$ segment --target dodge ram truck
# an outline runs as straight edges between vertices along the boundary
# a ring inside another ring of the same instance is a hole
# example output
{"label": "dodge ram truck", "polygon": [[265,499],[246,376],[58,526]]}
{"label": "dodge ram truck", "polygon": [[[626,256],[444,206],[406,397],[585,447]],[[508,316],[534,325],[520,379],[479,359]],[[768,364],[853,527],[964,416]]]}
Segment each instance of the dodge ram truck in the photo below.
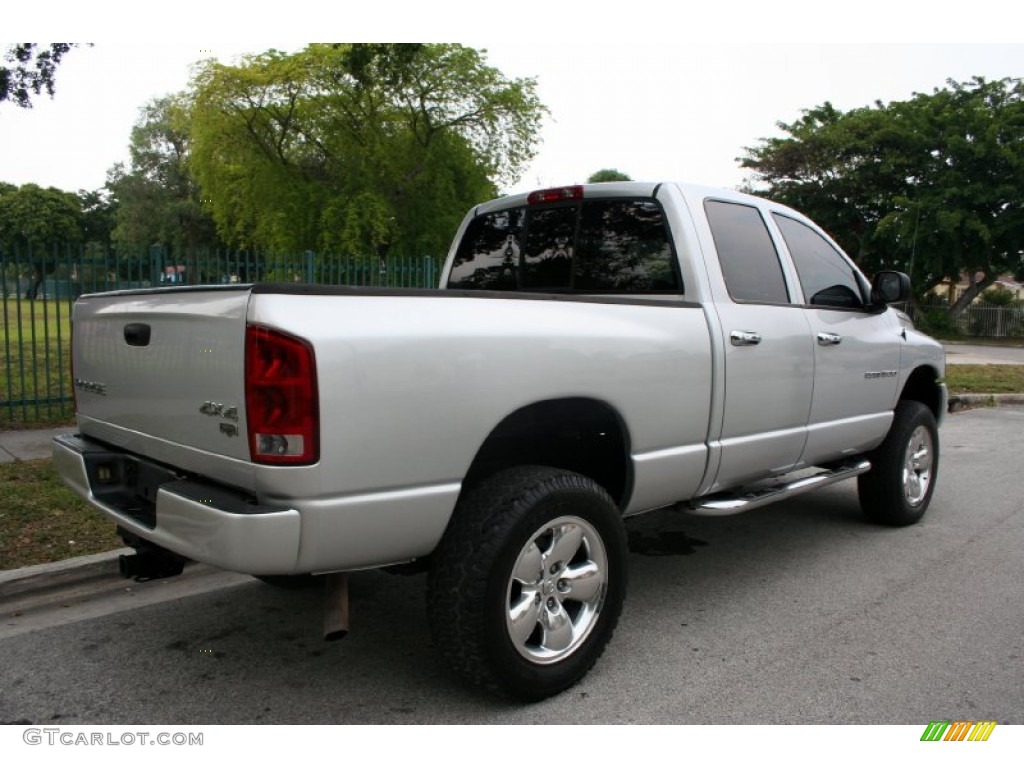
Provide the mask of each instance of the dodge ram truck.
{"label": "dodge ram truck", "polygon": [[280,582],[326,573],[329,603],[347,609],[344,573],[402,564],[427,571],[429,625],[438,651],[467,680],[523,700],[539,700],[572,686],[593,666],[613,635],[625,598],[628,555],[623,518],[668,506],[687,514],[726,516],[854,477],[867,520],[896,527],[914,523],[925,513],[937,482],[940,422],[946,406],[943,350],[891,305],[910,297],[908,276],[885,270],[869,282],[829,236],[799,212],[754,196],[685,184],[629,182],[546,189],[485,202],[465,215],[435,291],[257,284],[131,290],[83,296],[74,305],[72,358],[78,432],[55,438],[53,459],[64,480],[111,519],[137,554],[122,557],[122,573],[144,579],[174,575],[188,559]]}

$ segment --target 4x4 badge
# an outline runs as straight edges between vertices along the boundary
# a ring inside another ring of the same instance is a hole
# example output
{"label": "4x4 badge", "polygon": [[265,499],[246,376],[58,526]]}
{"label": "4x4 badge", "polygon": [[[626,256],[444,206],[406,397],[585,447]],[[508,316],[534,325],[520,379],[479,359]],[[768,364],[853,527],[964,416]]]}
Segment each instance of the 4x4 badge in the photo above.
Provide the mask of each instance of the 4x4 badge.
{"label": "4x4 badge", "polygon": [[224,418],[238,422],[238,407],[221,404],[211,401],[207,401],[199,408],[199,412],[209,416]]}

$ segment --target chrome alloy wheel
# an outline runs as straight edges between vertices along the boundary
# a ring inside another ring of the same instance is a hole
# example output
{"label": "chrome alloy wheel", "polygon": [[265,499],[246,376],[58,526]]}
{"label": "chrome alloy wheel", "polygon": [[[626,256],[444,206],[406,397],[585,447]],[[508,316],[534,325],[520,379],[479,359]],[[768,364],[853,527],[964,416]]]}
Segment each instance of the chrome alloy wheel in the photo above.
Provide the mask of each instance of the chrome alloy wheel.
{"label": "chrome alloy wheel", "polygon": [[529,661],[539,664],[552,664],[569,656],[581,646],[596,624],[603,604],[608,576],[608,558],[600,536],[591,524],[579,517],[559,517],[546,524],[530,536],[515,562],[508,585],[506,623],[509,636],[518,653]]}
{"label": "chrome alloy wheel", "polygon": [[931,482],[934,451],[931,434],[925,426],[917,426],[908,442],[904,459],[903,474],[903,487],[907,502],[910,506],[916,506],[922,503],[926,496]]}

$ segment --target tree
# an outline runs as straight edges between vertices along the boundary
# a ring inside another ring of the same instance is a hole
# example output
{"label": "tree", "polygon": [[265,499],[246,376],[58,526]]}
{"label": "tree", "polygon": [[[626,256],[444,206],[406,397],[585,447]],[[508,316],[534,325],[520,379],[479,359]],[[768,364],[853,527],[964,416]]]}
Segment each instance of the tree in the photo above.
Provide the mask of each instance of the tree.
{"label": "tree", "polygon": [[80,202],[82,238],[85,245],[94,244],[104,248],[111,244],[113,231],[116,225],[117,201],[112,198],[108,190],[102,189],[93,191],[79,190],[78,197]]}
{"label": "tree", "polygon": [[77,195],[51,187],[45,189],[34,184],[27,184],[20,187],[0,186],[0,247],[7,249],[25,248],[24,256],[32,271],[30,285],[26,292],[26,298],[35,299],[45,274],[53,273],[57,260],[48,255],[51,250],[80,243],[83,235],[81,201]]}
{"label": "tree", "polygon": [[594,173],[587,179],[587,183],[613,182],[620,181],[632,181],[631,177],[624,173],[616,169],[609,169],[605,168]]}
{"label": "tree", "polygon": [[0,67],[0,102],[11,100],[21,108],[31,108],[32,95],[39,95],[45,90],[49,96],[54,97],[56,69],[65,54],[78,45],[69,43],[52,43],[37,52],[38,43],[23,43],[9,46],[3,57],[4,66]]}
{"label": "tree", "polygon": [[195,81],[192,167],[222,237],[233,243],[288,251],[331,250],[373,254],[382,259],[392,250],[408,253],[438,253],[446,250],[464,212],[475,203],[495,195],[498,183],[514,181],[534,153],[542,108],[532,80],[509,80],[484,62],[481,52],[457,45],[366,45],[311,45],[295,55],[273,50],[249,57],[236,67],[208,61],[200,66]]}
{"label": "tree", "polygon": [[191,149],[191,102],[188,94],[175,94],[155,99],[141,108],[139,120],[132,129],[129,148],[130,167],[118,163],[108,173],[107,187],[113,197],[116,224],[111,236],[120,247],[158,245],[170,252],[218,244],[213,220],[204,207],[199,188],[189,168]]}
{"label": "tree", "polygon": [[751,188],[805,212],[823,226],[868,271],[890,266],[912,273],[919,295],[948,279],[957,282],[962,274],[984,273],[949,310],[956,315],[1001,274],[1021,270],[1024,225],[1024,82],[1010,78],[994,81],[976,78],[963,84],[950,80],[947,87],[906,100],[841,112],[828,103],[805,112],[794,124],[778,123],[784,137],[763,139],[739,161],[754,172]]}

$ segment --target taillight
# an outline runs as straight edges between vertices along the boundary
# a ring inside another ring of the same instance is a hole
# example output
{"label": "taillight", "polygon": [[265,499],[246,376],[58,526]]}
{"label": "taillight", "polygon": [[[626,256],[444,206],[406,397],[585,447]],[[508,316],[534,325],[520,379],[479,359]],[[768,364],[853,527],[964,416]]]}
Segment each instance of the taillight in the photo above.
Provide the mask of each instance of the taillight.
{"label": "taillight", "polygon": [[271,329],[250,325],[246,329],[245,378],[246,400],[246,415],[251,458],[254,462],[268,464],[314,464],[319,458],[317,385],[314,353],[308,342]]}
{"label": "taillight", "polygon": [[583,199],[583,186],[568,186],[566,187],[554,188],[535,191],[529,194],[527,198],[528,205],[532,205],[571,200]]}

